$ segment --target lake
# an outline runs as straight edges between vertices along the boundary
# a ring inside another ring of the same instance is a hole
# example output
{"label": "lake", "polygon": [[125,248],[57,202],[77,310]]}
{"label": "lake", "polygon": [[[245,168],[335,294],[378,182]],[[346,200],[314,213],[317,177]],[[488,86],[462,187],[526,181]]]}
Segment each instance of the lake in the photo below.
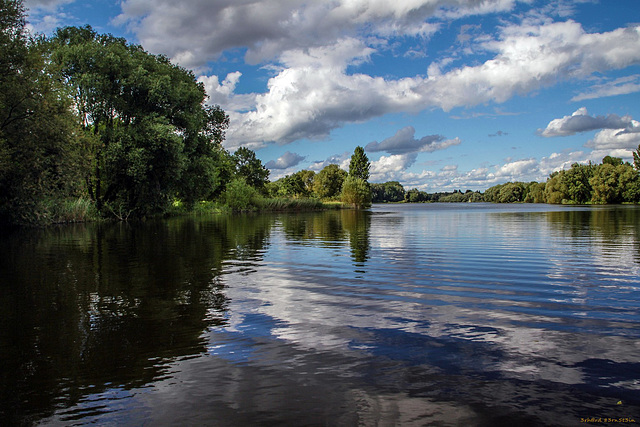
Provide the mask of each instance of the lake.
{"label": "lake", "polygon": [[0,425],[201,425],[224,426],[275,425],[311,426],[392,425],[579,425],[605,418],[640,421],[640,207],[462,204],[375,205],[368,211],[331,211],[314,213],[184,217],[141,223],[85,224],[5,232],[0,239]]}

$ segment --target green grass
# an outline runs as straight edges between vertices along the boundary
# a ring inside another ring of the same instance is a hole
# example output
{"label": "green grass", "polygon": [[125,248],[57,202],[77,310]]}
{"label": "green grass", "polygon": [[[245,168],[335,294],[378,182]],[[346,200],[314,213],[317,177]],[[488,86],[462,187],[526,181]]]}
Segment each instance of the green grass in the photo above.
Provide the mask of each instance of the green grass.
{"label": "green grass", "polygon": [[99,215],[93,202],[85,198],[79,197],[80,198],[59,200],[53,199],[44,202],[46,207],[47,215],[46,222],[57,224],[58,223],[72,223],[92,221],[99,219]]}

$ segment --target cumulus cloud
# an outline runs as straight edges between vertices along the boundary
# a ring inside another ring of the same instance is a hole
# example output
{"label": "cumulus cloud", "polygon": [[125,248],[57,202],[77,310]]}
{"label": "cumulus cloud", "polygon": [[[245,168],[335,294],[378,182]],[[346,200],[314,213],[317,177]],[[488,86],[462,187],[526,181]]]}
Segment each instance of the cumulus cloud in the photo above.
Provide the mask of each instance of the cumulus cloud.
{"label": "cumulus cloud", "polygon": [[640,27],[618,29],[607,33],[586,33],[578,23],[569,21],[535,26],[528,25],[504,27],[498,39],[482,43],[486,51],[495,53],[494,57],[479,65],[456,68],[445,73],[388,80],[359,73],[348,73],[347,68],[352,62],[366,60],[371,54],[371,48],[359,40],[348,38],[337,40],[333,46],[289,51],[282,54],[286,62],[278,73],[268,81],[268,92],[255,95],[255,106],[253,110],[232,116],[232,127],[228,133],[229,144],[278,142],[287,143],[301,138],[324,139],[334,129],[346,123],[362,122],[388,113],[403,112],[416,112],[435,107],[447,111],[455,107],[476,105],[489,102],[504,102],[516,94],[526,94],[564,79],[587,77],[595,72],[602,72],[640,63]]}
{"label": "cumulus cloud", "polygon": [[285,169],[296,166],[302,161],[307,158],[298,154],[287,151],[280,157],[274,161],[273,160],[266,163],[265,167],[269,169]]}
{"label": "cumulus cloud", "polygon": [[438,150],[442,150],[454,145],[458,145],[461,141],[457,138],[452,140],[447,140],[443,135],[429,135],[416,140],[415,135],[415,130],[412,126],[408,126],[397,131],[395,135],[380,142],[375,141],[371,142],[365,146],[365,150],[371,152],[386,152],[390,154],[404,154],[416,152],[432,152]]}
{"label": "cumulus cloud", "polygon": [[64,21],[68,18],[68,15],[60,11],[63,6],[74,2],[76,0],[26,0],[24,4],[27,10],[28,17],[27,30],[34,34],[50,34],[57,28],[61,26]]}
{"label": "cumulus cloud", "polygon": [[606,116],[590,116],[585,107],[577,109],[571,116],[565,116],[559,119],[555,119],[550,122],[544,130],[539,129],[539,134],[546,137],[563,136],[573,135],[578,133],[602,129],[616,129],[620,130],[632,126],[632,120],[630,116],[625,116],[621,117],[614,114],[610,114]]}
{"label": "cumulus cloud", "polygon": [[594,161],[598,161],[608,155],[622,158],[629,161],[632,157],[632,153],[640,144],[640,122],[632,119],[630,125],[625,130],[615,129],[604,129],[596,133],[595,137],[586,143],[585,147],[592,149],[591,157]]}
{"label": "cumulus cloud", "polygon": [[446,8],[447,13],[455,13],[460,16],[510,10],[515,5],[515,0],[419,0],[397,1],[338,0],[329,2],[306,2],[302,0],[252,0],[246,1],[224,0],[213,1],[195,0],[187,3],[170,0],[123,0],[122,13],[114,22],[127,25],[146,48],[154,52],[162,52],[186,66],[199,67],[230,49],[247,47],[245,61],[255,64],[277,58],[281,52],[297,49],[331,45],[336,39],[358,35],[385,37],[394,36],[408,36],[427,37],[438,29],[438,24],[426,21]]}
{"label": "cumulus cloud", "polygon": [[320,171],[325,167],[331,164],[337,164],[340,168],[344,170],[348,170],[349,165],[352,153],[348,152],[345,152],[341,154],[336,154],[328,157],[327,159],[323,160],[314,161],[309,167],[310,170],[316,171]]}
{"label": "cumulus cloud", "polygon": [[395,154],[388,156],[382,156],[376,161],[371,161],[370,180],[373,182],[384,182],[392,180],[397,180],[402,177],[407,169],[415,163],[417,157],[417,153],[407,153],[403,154]]}

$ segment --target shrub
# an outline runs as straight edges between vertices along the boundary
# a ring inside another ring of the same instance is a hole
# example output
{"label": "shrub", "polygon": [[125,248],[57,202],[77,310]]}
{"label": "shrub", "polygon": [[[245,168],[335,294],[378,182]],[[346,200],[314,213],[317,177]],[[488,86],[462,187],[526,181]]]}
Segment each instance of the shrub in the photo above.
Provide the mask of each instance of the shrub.
{"label": "shrub", "polygon": [[225,204],[232,210],[237,211],[254,210],[260,197],[258,190],[247,184],[244,178],[236,178],[227,184],[227,185],[224,197]]}
{"label": "shrub", "polygon": [[348,176],[345,180],[343,184],[341,198],[342,202],[348,205],[351,205],[356,208],[367,207],[371,205],[371,190],[369,184],[363,179],[352,176]]}

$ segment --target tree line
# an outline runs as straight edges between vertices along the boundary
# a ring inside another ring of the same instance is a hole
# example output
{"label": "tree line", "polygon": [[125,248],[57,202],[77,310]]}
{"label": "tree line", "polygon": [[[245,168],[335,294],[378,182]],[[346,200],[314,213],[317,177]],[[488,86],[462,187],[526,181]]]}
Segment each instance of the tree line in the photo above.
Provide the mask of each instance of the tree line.
{"label": "tree line", "polygon": [[233,154],[221,147],[230,118],[219,106],[208,106],[204,87],[191,71],[173,64],[165,56],[149,54],[141,47],[109,34],[99,34],[89,26],[59,28],[52,37],[34,36],[27,32],[23,0],[0,0],[0,223],[21,224],[42,224],[95,217],[140,218],[166,213],[177,206],[187,211],[204,202],[222,203],[233,209],[254,208],[269,197],[316,196],[322,199],[339,199],[357,207],[370,204],[369,163],[361,146],[356,149],[348,173],[333,165],[318,173],[317,179],[309,175],[297,174],[270,184],[268,170],[249,148],[239,148]]}
{"label": "tree line", "polygon": [[371,185],[373,202],[454,202],[533,203],[566,204],[605,204],[640,203],[640,146],[633,153],[634,165],[624,161],[620,158],[608,156],[604,157],[601,164],[584,164],[574,163],[569,169],[553,172],[546,182],[508,182],[490,187],[484,193],[468,190],[464,192],[460,191],[429,193],[414,188],[406,191],[400,183],[395,181]]}
{"label": "tree line", "polygon": [[553,173],[545,183],[510,182],[489,188],[485,192],[459,191],[431,194],[415,189],[405,190],[399,182],[369,184],[370,164],[362,146],[355,149],[347,172],[334,163],[317,172],[302,170],[270,183],[269,171],[249,148],[242,147],[231,153],[222,147],[230,117],[219,107],[208,105],[204,87],[191,71],[171,63],[165,56],[151,54],[121,38],[98,33],[89,26],[60,28],[49,38],[31,35],[26,30],[25,9],[22,0],[0,0],[0,223],[21,224],[39,224],[107,217],[123,220],[164,214],[176,209],[190,211],[205,203],[222,205],[234,210],[263,208],[318,207],[320,200],[333,200],[358,208],[377,202],[456,202],[637,203],[640,198],[640,148],[634,153],[635,167],[617,158],[605,157],[602,164],[574,165],[570,169]]}

